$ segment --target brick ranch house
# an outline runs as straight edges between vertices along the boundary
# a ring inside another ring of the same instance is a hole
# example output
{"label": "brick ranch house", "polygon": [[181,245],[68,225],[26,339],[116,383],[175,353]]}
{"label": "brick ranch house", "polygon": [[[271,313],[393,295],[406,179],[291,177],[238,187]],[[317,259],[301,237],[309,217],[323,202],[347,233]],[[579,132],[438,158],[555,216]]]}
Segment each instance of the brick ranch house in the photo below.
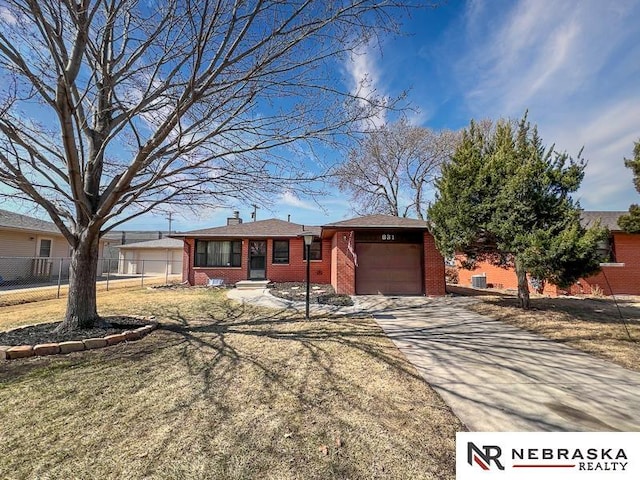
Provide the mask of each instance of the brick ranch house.
{"label": "brick ranch house", "polygon": [[332,284],[337,293],[352,294],[424,295],[435,296],[445,295],[444,262],[424,221],[383,215],[371,215],[320,226],[306,226],[277,219],[272,219],[243,223],[237,214],[223,226],[187,232],[171,235],[184,240],[183,265],[183,281],[191,285],[206,285],[210,279],[221,279],[227,285],[246,280],[268,280],[274,282],[301,282],[306,280],[306,263],[303,233],[312,232],[315,238],[311,247],[310,281],[316,283]]}
{"label": "brick ranch house", "polygon": [[[602,272],[585,279],[581,279],[568,289],[562,289],[554,285],[546,284],[543,293],[552,296],[567,294],[575,295],[601,292],[607,295],[615,294],[624,295],[640,295],[640,234],[630,234],[622,232],[618,224],[618,218],[628,212],[606,211],[585,211],[582,215],[582,224],[587,227],[599,220],[601,225],[609,229],[610,233],[609,239],[601,247],[603,256],[609,258],[608,262],[602,266]],[[482,275],[486,276],[487,287],[517,289],[517,280],[514,269],[497,267],[485,262],[479,262],[474,270],[458,268],[459,286],[472,286],[472,275]]]}

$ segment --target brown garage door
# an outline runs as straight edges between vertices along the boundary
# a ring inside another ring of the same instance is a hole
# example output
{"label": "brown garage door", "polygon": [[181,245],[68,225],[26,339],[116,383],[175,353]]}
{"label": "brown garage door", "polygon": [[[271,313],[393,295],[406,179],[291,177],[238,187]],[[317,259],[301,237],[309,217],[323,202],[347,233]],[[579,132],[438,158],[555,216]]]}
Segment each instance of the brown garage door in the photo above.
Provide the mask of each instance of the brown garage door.
{"label": "brown garage door", "polygon": [[423,293],[422,258],[422,249],[420,244],[357,243],[356,250],[358,261],[358,266],[356,270],[356,294],[362,294],[409,295]]}

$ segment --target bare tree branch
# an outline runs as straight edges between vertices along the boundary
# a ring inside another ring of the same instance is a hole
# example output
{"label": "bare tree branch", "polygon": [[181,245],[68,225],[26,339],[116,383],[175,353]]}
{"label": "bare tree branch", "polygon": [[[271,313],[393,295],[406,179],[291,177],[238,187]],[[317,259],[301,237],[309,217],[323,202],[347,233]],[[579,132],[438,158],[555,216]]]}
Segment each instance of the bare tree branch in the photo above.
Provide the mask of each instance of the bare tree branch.
{"label": "bare tree branch", "polygon": [[[349,61],[350,54],[379,34],[395,32],[402,14],[413,5],[423,5],[419,0],[254,0],[167,0],[151,4],[132,0],[2,0],[7,13],[0,20],[0,94],[0,181],[14,191],[16,198],[28,199],[44,208],[72,245],[72,273],[66,325],[96,319],[95,295],[84,286],[95,272],[99,234],[140,214],[167,205],[222,205],[233,202],[267,203],[285,190],[301,195],[318,193],[314,182],[325,175],[314,158],[295,158],[296,148],[312,152],[347,146],[357,134],[362,122],[397,104],[363,89],[354,93],[340,75],[342,62]],[[403,185],[399,172],[391,184],[378,186],[390,202],[397,198]]]}
{"label": "bare tree branch", "polygon": [[426,197],[440,171],[440,167],[454,151],[460,137],[458,133],[446,130],[436,132],[429,129],[410,125],[404,118],[396,123],[384,126],[365,135],[357,147],[351,150],[348,160],[336,170],[335,174],[340,188],[351,195],[355,211],[359,214],[381,213],[406,217],[411,213],[423,220],[426,209]]}

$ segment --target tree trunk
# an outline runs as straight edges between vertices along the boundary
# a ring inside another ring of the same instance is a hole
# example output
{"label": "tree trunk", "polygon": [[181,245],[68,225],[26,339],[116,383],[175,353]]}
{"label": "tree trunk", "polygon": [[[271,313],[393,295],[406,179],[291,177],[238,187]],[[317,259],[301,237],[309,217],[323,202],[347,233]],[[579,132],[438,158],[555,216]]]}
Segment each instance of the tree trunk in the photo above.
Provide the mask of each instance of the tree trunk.
{"label": "tree trunk", "polygon": [[518,285],[518,299],[520,308],[526,309],[530,309],[530,300],[528,284],[527,273],[525,269],[520,260],[516,256],[515,263],[515,268],[517,277]]}
{"label": "tree trunk", "polygon": [[67,331],[102,326],[103,322],[98,315],[96,301],[96,281],[99,251],[99,235],[84,232],[80,236],[78,246],[72,250],[69,281],[69,291],[65,319],[57,329],[59,331]]}

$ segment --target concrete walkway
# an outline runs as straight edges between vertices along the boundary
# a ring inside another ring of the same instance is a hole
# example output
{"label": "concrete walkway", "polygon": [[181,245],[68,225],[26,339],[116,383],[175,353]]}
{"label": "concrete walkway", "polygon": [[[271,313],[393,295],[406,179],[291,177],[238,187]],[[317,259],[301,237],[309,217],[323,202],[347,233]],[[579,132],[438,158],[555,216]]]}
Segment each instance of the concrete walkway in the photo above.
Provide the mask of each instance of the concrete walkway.
{"label": "concrete walkway", "polygon": [[463,306],[475,300],[468,298],[444,298],[440,299],[412,298],[359,297],[360,306],[371,311],[379,324],[429,384],[435,388],[460,419],[472,431],[640,431],[640,374],[575,350],[558,343],[466,310]]}

